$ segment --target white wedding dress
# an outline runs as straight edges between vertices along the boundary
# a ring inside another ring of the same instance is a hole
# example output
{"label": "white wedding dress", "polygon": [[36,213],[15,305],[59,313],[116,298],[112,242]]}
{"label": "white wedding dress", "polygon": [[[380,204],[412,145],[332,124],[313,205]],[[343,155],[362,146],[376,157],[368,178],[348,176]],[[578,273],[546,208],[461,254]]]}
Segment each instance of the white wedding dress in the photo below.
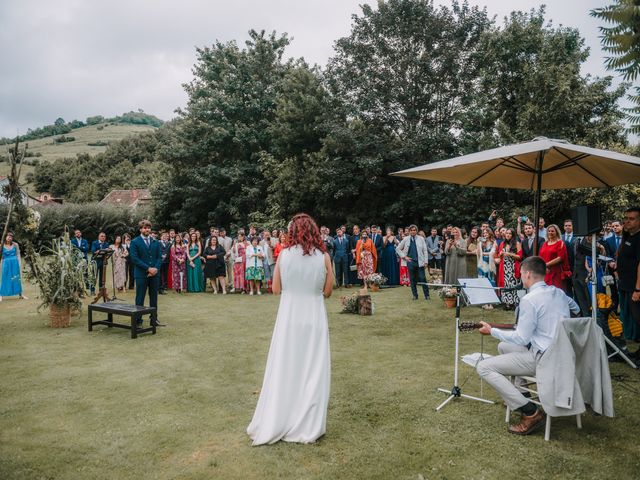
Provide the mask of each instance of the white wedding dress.
{"label": "white wedding dress", "polygon": [[323,253],[317,250],[310,255],[304,255],[300,246],[285,249],[280,253],[279,264],[282,286],[282,293],[266,366],[261,392],[253,418],[246,431],[256,446],[283,440],[289,442],[310,443],[315,441],[325,433],[327,411],[330,388],[330,355],[327,316],[322,292],[326,276]]}

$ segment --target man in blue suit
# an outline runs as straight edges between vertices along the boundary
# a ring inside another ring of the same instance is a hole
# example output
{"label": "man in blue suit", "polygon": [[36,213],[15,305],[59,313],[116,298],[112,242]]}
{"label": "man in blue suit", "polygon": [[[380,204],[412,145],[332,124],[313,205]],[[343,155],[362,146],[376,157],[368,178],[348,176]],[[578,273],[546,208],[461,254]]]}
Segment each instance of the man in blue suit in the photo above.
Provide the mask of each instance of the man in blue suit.
{"label": "man in blue suit", "polygon": [[[139,223],[140,235],[131,241],[130,254],[130,258],[134,265],[134,274],[136,290],[136,298],[135,303],[139,306],[144,306],[145,296],[148,290],[149,294],[150,306],[156,308],[156,313],[151,315],[151,326],[166,326],[158,322],[157,315],[157,303],[159,287],[159,272],[161,267],[162,259],[161,247],[159,242],[151,237],[151,223],[147,220],[143,220]],[[143,325],[140,319],[138,325]]]}
{"label": "man in blue suit", "polygon": [[[93,240],[91,247],[92,256],[96,254],[99,250],[105,250],[109,248],[109,244],[106,240],[106,232],[100,232],[97,240]],[[96,265],[97,269],[97,273],[98,277],[97,282],[99,288],[103,288],[105,284],[105,279],[103,273],[103,268],[104,264],[102,258],[95,260]],[[93,296],[95,287],[90,289]]]}
{"label": "man in blue suit", "polygon": [[382,233],[380,229],[377,225],[371,225],[371,238],[377,252],[377,258],[378,260],[376,270],[379,274],[382,261],[383,237]]}
{"label": "man in blue suit", "polygon": [[606,250],[607,256],[613,258],[613,262],[609,263],[610,274],[614,276],[614,283],[610,285],[612,301],[613,305],[612,306],[614,311],[617,311],[619,306],[619,295],[614,273],[615,273],[616,260],[618,251],[622,242],[622,236],[623,228],[621,222],[617,221],[611,222],[612,234],[603,241]]}
{"label": "man in blue suit", "polygon": [[74,237],[71,241],[72,246],[81,252],[84,259],[87,260],[88,256],[89,247],[87,239],[82,238],[81,230],[77,229],[74,232]]}
{"label": "man in blue suit", "polygon": [[336,280],[336,284],[338,288],[349,285],[349,280],[348,276],[349,272],[349,256],[350,250],[348,238],[345,238],[343,230],[339,227],[336,231],[336,236],[333,240],[333,246]]}

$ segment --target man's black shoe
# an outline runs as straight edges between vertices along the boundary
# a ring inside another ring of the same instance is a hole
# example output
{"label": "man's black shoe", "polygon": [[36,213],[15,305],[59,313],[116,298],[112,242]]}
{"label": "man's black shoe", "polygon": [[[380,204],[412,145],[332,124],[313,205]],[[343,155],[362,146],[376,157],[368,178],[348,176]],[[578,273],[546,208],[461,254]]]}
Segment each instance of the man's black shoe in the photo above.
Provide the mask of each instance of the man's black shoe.
{"label": "man's black shoe", "polygon": [[155,321],[151,321],[151,326],[160,327],[168,326],[166,324],[162,324],[156,320]]}

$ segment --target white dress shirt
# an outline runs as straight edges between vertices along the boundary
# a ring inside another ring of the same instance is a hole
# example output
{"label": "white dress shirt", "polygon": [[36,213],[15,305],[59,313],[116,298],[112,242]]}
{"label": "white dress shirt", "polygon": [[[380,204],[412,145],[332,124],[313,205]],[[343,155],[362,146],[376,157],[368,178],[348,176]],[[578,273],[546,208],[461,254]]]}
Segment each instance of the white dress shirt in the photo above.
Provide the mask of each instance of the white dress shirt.
{"label": "white dress shirt", "polygon": [[556,330],[561,318],[570,318],[570,312],[576,313],[580,311],[578,305],[559,288],[547,285],[544,281],[539,281],[530,287],[527,294],[520,301],[518,319],[516,330],[504,330],[492,328],[491,335],[499,340],[518,345],[526,346],[531,342],[531,350],[543,352],[552,344]]}

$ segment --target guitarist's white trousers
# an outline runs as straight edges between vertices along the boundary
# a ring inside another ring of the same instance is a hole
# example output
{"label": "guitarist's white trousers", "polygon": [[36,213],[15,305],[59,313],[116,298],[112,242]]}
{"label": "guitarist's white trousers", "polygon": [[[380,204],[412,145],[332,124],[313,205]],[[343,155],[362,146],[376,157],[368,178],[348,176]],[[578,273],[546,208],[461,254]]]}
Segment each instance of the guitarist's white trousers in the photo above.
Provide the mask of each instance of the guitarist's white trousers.
{"label": "guitarist's white trousers", "polygon": [[509,380],[507,376],[535,376],[537,364],[543,352],[535,352],[527,347],[504,342],[500,342],[498,346],[499,355],[485,359],[479,362],[476,369],[481,378],[495,389],[512,410],[516,410],[529,402],[520,389]]}

